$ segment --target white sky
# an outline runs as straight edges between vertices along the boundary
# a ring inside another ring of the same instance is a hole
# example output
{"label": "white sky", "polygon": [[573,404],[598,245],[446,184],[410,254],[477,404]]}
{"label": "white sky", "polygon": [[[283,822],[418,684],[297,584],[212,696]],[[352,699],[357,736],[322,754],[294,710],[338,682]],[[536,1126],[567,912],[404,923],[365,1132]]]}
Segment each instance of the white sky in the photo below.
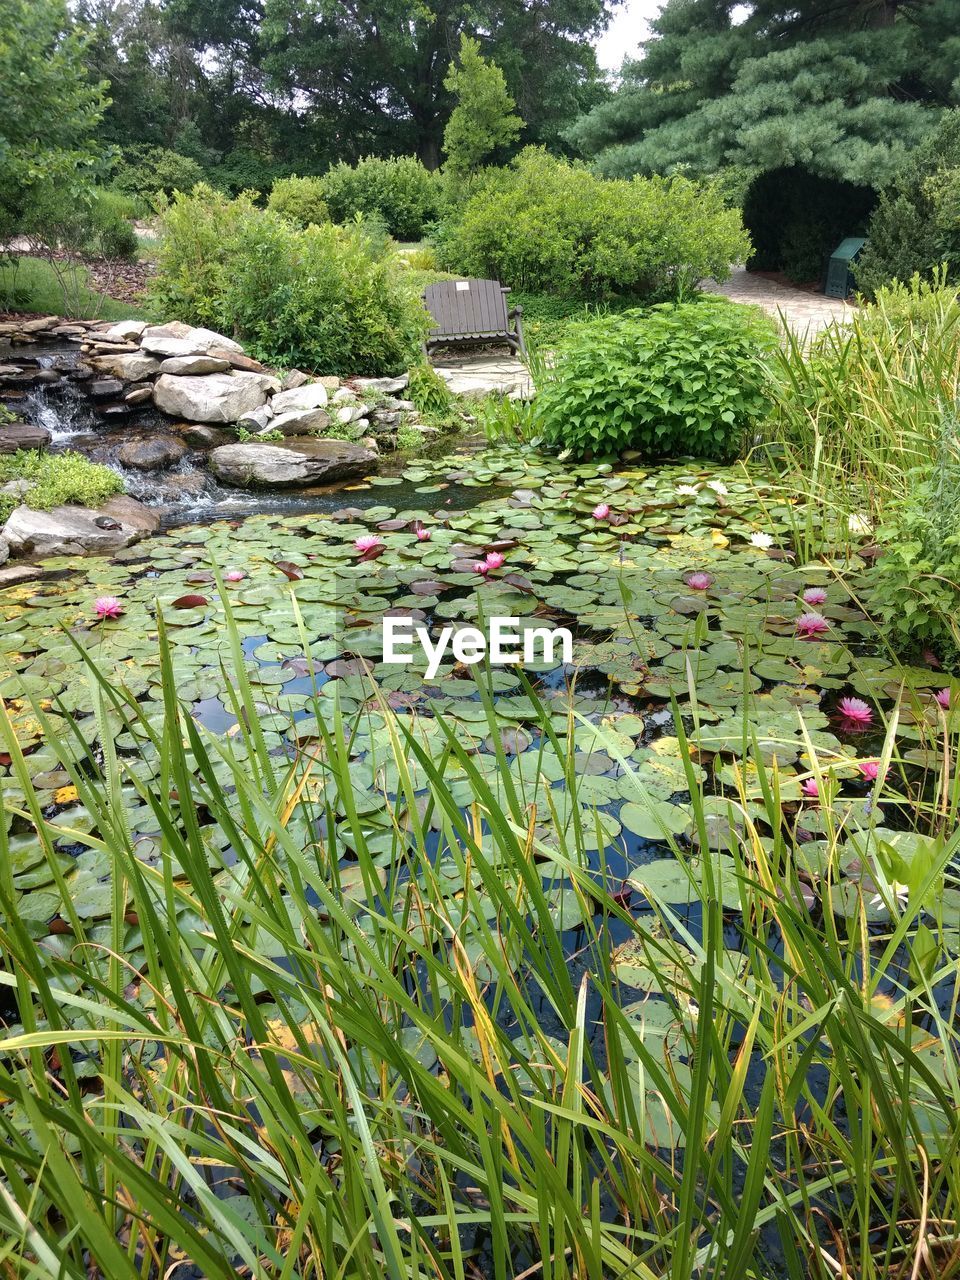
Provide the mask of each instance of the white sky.
{"label": "white sky", "polygon": [[649,19],[656,15],[661,6],[661,0],[625,0],[614,11],[614,15],[607,30],[597,44],[598,59],[602,68],[612,71],[618,70],[625,57],[632,57],[637,55],[641,41],[649,34]]}

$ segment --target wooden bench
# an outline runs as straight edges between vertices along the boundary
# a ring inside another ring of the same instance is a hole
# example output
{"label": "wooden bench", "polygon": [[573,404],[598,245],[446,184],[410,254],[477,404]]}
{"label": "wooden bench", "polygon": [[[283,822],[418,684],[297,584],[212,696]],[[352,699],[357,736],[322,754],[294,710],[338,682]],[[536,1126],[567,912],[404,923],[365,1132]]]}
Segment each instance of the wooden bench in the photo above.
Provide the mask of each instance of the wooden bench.
{"label": "wooden bench", "polygon": [[434,322],[424,346],[427,355],[434,348],[443,346],[456,347],[502,342],[526,361],[527,356],[522,329],[522,307],[518,305],[508,311],[506,297],[510,290],[494,280],[470,279],[442,282],[428,286],[423,295],[425,304]]}

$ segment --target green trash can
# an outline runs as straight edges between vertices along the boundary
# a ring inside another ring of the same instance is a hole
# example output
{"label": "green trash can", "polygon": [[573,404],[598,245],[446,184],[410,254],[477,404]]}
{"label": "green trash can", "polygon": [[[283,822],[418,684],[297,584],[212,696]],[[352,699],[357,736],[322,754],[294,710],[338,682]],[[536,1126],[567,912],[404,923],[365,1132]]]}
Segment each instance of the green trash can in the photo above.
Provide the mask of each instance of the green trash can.
{"label": "green trash can", "polygon": [[851,267],[866,243],[866,239],[861,237],[848,237],[842,242],[830,257],[827,268],[824,292],[826,296],[843,299],[847,298],[855,289],[855,282]]}

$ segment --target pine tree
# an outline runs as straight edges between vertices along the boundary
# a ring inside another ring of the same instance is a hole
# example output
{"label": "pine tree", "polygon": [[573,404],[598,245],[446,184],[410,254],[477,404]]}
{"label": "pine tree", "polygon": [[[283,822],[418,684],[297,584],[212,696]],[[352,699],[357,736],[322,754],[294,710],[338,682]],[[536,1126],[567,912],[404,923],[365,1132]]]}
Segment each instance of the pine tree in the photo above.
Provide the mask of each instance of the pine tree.
{"label": "pine tree", "polygon": [[515,102],[508,92],[504,75],[499,66],[481,57],[479,41],[462,34],[460,43],[459,64],[451,63],[443,85],[457,100],[444,131],[443,144],[448,169],[456,174],[464,175],[475,171],[499,149],[513,143],[518,138],[523,122],[515,111]]}

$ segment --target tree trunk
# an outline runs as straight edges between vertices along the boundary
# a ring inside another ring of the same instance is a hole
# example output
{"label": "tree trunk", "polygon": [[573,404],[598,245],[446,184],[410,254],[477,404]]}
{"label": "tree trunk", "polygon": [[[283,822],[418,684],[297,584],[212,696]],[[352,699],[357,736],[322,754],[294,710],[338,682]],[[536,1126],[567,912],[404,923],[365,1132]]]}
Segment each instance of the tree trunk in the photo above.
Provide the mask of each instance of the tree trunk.
{"label": "tree trunk", "polygon": [[440,166],[440,139],[436,126],[432,129],[422,129],[418,137],[417,152],[421,161],[428,170],[437,170]]}

